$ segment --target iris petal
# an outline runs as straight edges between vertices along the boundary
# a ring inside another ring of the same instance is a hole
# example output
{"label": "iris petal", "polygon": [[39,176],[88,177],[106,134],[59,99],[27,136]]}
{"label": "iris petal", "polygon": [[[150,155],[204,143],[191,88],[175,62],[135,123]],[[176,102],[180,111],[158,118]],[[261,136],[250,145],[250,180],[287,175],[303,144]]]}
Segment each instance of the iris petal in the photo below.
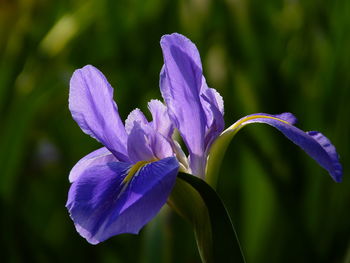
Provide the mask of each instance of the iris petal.
{"label": "iris petal", "polygon": [[305,132],[292,125],[297,119],[291,114],[286,113],[278,115],[272,115],[261,113],[249,115],[241,119],[228,129],[226,131],[238,129],[248,124],[255,123],[265,123],[276,128],[284,134],[289,139],[304,150],[308,155],[318,162],[318,164],[328,171],[331,176],[336,182],[340,182],[342,179],[342,167],[339,161],[339,158],[335,148],[325,136],[318,132]]}
{"label": "iris petal", "polygon": [[202,78],[201,97],[206,97],[205,101],[202,100],[202,103],[206,111],[207,118],[209,122],[211,122],[213,118],[213,116],[210,111],[209,106],[211,105],[217,109],[223,116],[224,112],[224,102],[222,96],[215,89],[209,88],[204,77]]}
{"label": "iris petal", "polygon": [[174,151],[169,140],[168,140],[161,134],[155,130],[151,125],[138,122],[135,121],[132,129],[129,135],[128,142],[128,152],[130,160],[135,163],[141,161],[153,161],[156,159],[162,159],[167,157],[174,156]]}
{"label": "iris petal", "polygon": [[114,162],[118,161],[114,155],[113,155],[107,148],[103,147],[99,149],[92,152],[81,159],[80,159],[72,169],[69,175],[69,180],[71,183],[75,181],[88,167],[98,165],[105,164],[110,162]]}
{"label": "iris petal", "polygon": [[146,118],[140,109],[136,108],[129,114],[125,122],[125,127],[127,134],[131,134],[130,133],[134,125],[134,123],[135,121],[140,123],[141,124],[147,124],[148,122]]}
{"label": "iris petal", "polygon": [[201,103],[200,95],[200,91],[202,83],[202,70],[198,51],[194,44],[188,39],[181,35],[176,34],[162,36],[161,45],[164,58],[164,67],[161,73],[160,79],[160,83],[162,95],[168,107],[169,114],[179,131],[189,151],[192,162],[192,173],[198,175],[204,173],[202,166],[198,164],[197,160],[203,159],[204,151],[204,142],[206,122],[206,116]]}
{"label": "iris petal", "polygon": [[174,130],[174,126],[171,121],[168,115],[167,108],[161,101],[157,100],[152,100],[148,103],[148,107],[152,115],[152,126],[154,129],[165,137],[169,139],[171,139]]}
{"label": "iris petal", "polygon": [[127,184],[123,181],[132,165],[127,163],[115,162],[104,165],[91,166],[73,183],[70,189],[68,200],[66,205],[75,224],[77,231],[92,244],[96,244],[105,240],[115,235],[125,233],[138,233],[140,229],[154,217],[165,203],[174,185],[178,169],[178,161],[174,158],[167,158],[159,161],[147,164],[138,171]]}
{"label": "iris petal", "polygon": [[128,161],[126,147],[127,135],[123,124],[119,116],[117,106],[113,99],[113,89],[100,71],[91,65],[88,65],[75,71],[70,81],[69,104],[69,108],[72,114],[73,118],[84,132],[96,139],[106,146],[120,161]]}
{"label": "iris petal", "polygon": [[172,146],[170,141],[167,139],[161,134],[160,133],[153,130],[152,129],[152,133],[149,136],[151,148],[153,149],[154,157],[155,155],[156,159],[161,159],[175,155],[174,150]]}
{"label": "iris petal", "polygon": [[155,155],[154,155],[149,139],[149,134],[151,133],[150,129],[152,129],[146,125],[142,125],[142,123],[135,121],[134,120],[134,125],[131,130],[128,139],[128,155],[131,161],[134,163],[141,161],[151,161],[155,159]]}
{"label": "iris petal", "polygon": [[205,111],[207,120],[207,124],[205,138],[205,148],[207,153],[212,143],[220,134],[223,130],[225,125],[223,115],[224,111],[223,100],[220,94],[214,89],[208,87],[205,81],[204,76],[203,80],[201,92],[201,99],[203,107]]}

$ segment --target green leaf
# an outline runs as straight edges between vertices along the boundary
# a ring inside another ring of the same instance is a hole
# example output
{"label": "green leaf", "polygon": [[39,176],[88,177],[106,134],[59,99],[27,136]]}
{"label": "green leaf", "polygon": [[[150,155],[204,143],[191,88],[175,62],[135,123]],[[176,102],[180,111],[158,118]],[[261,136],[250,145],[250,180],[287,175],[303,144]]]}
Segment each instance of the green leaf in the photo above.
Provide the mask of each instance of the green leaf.
{"label": "green leaf", "polygon": [[204,263],[221,262],[245,262],[243,254],[236,234],[230,218],[222,201],[213,188],[209,186],[206,182],[194,176],[183,173],[179,173],[174,189],[167,203],[178,212],[182,216],[188,220],[193,226],[198,248],[201,258]]}

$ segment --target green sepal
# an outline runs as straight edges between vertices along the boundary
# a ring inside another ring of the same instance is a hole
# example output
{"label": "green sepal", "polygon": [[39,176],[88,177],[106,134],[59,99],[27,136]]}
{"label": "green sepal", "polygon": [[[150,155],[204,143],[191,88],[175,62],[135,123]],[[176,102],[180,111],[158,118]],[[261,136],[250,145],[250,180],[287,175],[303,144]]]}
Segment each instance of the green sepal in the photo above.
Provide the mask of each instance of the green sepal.
{"label": "green sepal", "polygon": [[228,213],[222,201],[213,188],[209,186],[206,182],[197,177],[183,173],[179,173],[176,183],[168,202],[171,207],[191,223],[194,229],[195,236],[200,255],[203,263],[230,262],[242,263],[245,262],[243,254],[241,250],[237,236]]}

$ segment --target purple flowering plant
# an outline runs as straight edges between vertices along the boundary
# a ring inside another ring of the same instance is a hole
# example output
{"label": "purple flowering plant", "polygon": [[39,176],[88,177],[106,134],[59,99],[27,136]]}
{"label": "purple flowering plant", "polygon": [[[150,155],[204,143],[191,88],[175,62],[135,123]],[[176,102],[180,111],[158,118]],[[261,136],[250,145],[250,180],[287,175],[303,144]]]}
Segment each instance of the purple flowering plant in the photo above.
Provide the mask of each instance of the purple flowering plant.
{"label": "purple flowering plant", "polygon": [[[264,123],[274,127],[301,148],[329,173],[334,181],[340,182],[342,178],[342,168],[335,148],[325,136],[315,131],[305,132],[294,126],[296,119],[290,112],[274,115],[259,113],[246,116],[224,130],[224,105],[222,97],[215,89],[209,88],[202,73],[202,67],[199,53],[195,45],[188,39],[182,35],[175,33],[162,37],[160,42],[164,59],[164,64],[160,74],[160,90],[165,103],[153,99],[147,104],[153,120],[147,120],[143,113],[138,109],[133,110],[126,119],[124,124],[120,118],[117,105],[113,99],[113,89],[103,74],[95,67],[88,65],[75,71],[70,81],[69,108],[73,118],[84,132],[99,141],[104,146],[82,158],[73,168],[69,175],[71,185],[66,206],[79,234],[92,244],[96,244],[118,234],[127,233],[137,234],[143,226],[149,222],[169,199],[177,180],[179,174],[189,174],[215,186],[217,171],[229,142],[238,131],[246,125],[254,123]],[[174,137],[175,129],[178,131],[188,151],[188,157]],[[176,207],[176,201],[168,203]],[[206,256],[201,254],[203,261]]]}

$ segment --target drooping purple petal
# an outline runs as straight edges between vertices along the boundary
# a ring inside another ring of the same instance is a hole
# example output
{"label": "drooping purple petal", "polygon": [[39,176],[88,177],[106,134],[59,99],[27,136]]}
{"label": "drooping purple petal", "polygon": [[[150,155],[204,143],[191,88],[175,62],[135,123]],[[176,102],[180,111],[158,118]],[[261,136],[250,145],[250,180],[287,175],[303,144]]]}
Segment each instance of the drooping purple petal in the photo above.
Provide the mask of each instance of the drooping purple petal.
{"label": "drooping purple petal", "polygon": [[126,147],[127,135],[123,124],[119,116],[117,106],[113,99],[113,89],[100,71],[91,65],[88,65],[80,69],[79,69],[74,72],[70,82],[69,103],[69,108],[72,114],[73,118],[78,124],[84,132],[96,139],[106,146],[120,161],[128,161]]}
{"label": "drooping purple petal", "polygon": [[274,115],[265,114],[267,115],[265,116],[277,117],[275,118],[281,119],[287,122],[292,125],[295,125],[297,123],[297,119],[293,114],[288,112],[285,112],[280,114]]}
{"label": "drooping purple petal", "polygon": [[116,235],[124,233],[130,233],[137,234],[142,227],[154,217],[165,203],[174,185],[179,166],[176,158],[169,158],[147,164],[143,167],[132,177],[130,181],[124,182],[124,180],[132,166],[131,164],[116,162],[91,167],[82,174],[72,185],[69,192],[68,200],[66,205],[75,224],[77,231],[92,244],[96,244]]}
{"label": "drooping purple petal", "polygon": [[107,148],[103,147],[99,149],[92,152],[84,157],[78,161],[72,169],[69,175],[69,180],[71,183],[75,181],[85,170],[92,166],[101,165],[111,162],[115,162],[118,161],[114,155],[113,155]]}
{"label": "drooping purple petal", "polygon": [[259,116],[261,117],[272,118],[276,118],[284,121],[290,123],[288,124],[294,125],[297,123],[297,119],[292,113],[288,112],[284,112],[284,113],[272,115],[272,114],[263,113],[259,113],[248,115],[242,118],[235,123],[243,122],[245,123],[250,122],[250,119],[258,118]]}
{"label": "drooping purple petal", "polygon": [[157,100],[152,100],[148,103],[148,107],[152,115],[153,120],[152,121],[152,125],[153,129],[161,134],[165,137],[170,139],[172,135],[174,130],[174,126],[169,117],[168,113],[167,108],[161,101]]}
{"label": "drooping purple petal", "polygon": [[336,182],[340,182],[342,179],[342,167],[339,161],[339,158],[335,148],[325,136],[318,132],[313,131],[311,132],[305,132],[290,124],[295,122],[296,118],[291,114],[286,113],[278,115],[272,115],[261,113],[249,115],[236,122],[242,126],[252,123],[265,123],[276,128],[284,134],[290,140],[300,147],[323,167],[328,171],[331,176]]}
{"label": "drooping purple petal", "polygon": [[204,172],[200,165],[196,161],[202,159],[205,149],[204,144],[205,130],[207,123],[206,116],[201,103],[200,95],[200,91],[202,84],[202,71],[199,54],[197,49],[191,41],[183,36],[175,33],[175,34],[162,36],[161,45],[164,58],[164,66],[161,73],[160,80],[160,86],[163,97],[168,107],[169,114],[179,131],[189,151],[191,160],[191,166],[193,174],[200,175]]}
{"label": "drooping purple petal", "polygon": [[341,182],[342,180],[342,176],[343,170],[342,172],[342,167],[339,161],[339,156],[337,152],[335,147],[328,138],[321,133],[316,131],[308,131],[307,134],[313,138],[313,139],[319,143],[319,144],[328,155],[330,159],[329,163],[331,163],[326,167],[332,167],[327,169],[325,166],[322,166],[326,169],[331,173],[331,175],[336,182]]}

